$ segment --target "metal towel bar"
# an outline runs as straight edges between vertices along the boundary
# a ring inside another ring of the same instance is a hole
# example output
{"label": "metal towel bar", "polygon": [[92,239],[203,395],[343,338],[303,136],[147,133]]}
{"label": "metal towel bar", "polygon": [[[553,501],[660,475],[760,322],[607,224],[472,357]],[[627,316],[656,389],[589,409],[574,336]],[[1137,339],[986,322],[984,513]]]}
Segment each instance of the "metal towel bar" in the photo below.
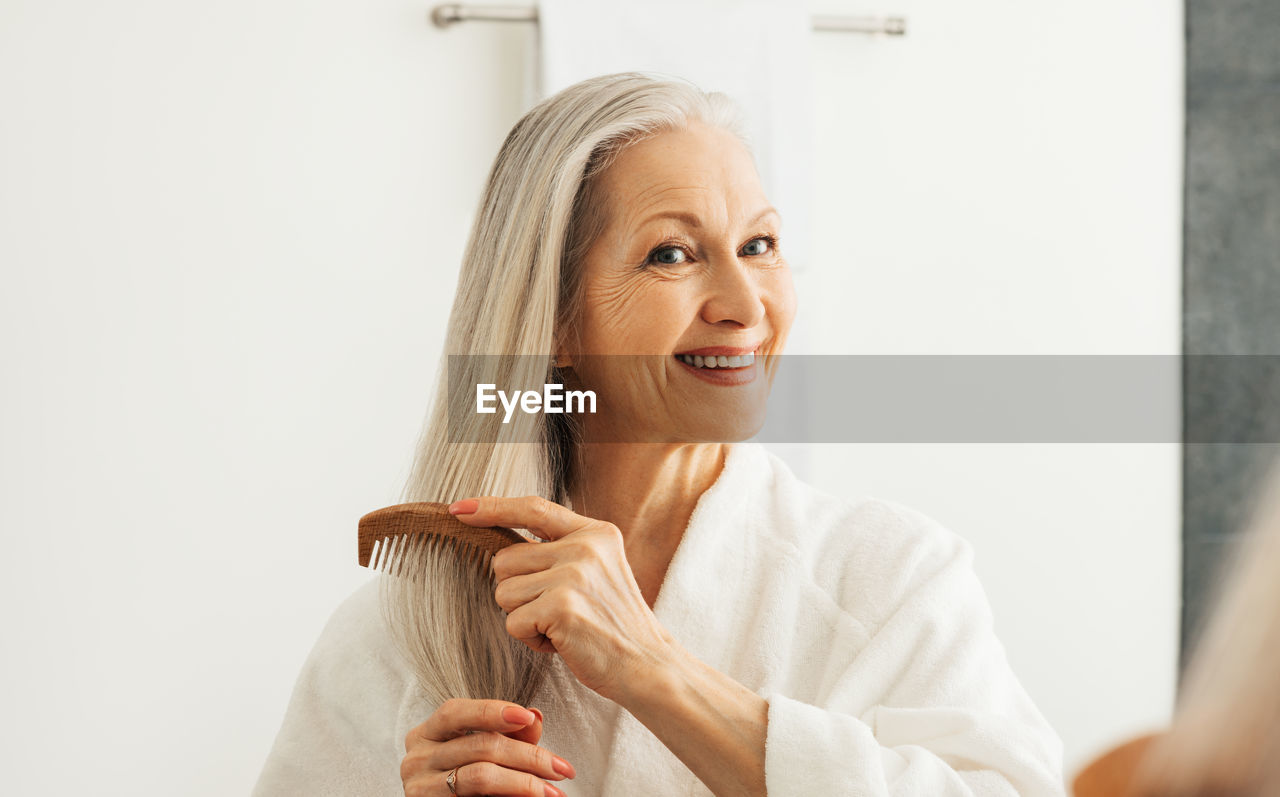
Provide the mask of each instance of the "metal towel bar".
{"label": "metal towel bar", "polygon": [[[432,9],[430,17],[435,26],[446,28],[456,23],[469,20],[515,22],[536,22],[538,18],[537,8],[528,6],[503,6],[455,4],[439,4]],[[812,26],[815,31],[846,32],[903,36],[906,31],[906,19],[899,17],[853,17],[834,15],[813,15]]]}

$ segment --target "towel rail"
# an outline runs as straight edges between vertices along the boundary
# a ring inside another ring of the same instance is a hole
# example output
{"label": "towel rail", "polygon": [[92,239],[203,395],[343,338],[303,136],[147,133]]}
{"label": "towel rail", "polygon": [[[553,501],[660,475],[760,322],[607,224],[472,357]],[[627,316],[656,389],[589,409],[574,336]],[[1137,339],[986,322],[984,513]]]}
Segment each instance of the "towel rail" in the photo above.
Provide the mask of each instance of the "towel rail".
{"label": "towel rail", "polygon": [[[517,22],[536,22],[538,18],[537,7],[522,6],[472,5],[451,3],[434,6],[429,17],[436,26],[446,28],[453,24],[467,20]],[[835,15],[813,15],[812,26],[815,31],[848,32],[902,36],[906,31],[906,19],[899,17],[854,17]]]}

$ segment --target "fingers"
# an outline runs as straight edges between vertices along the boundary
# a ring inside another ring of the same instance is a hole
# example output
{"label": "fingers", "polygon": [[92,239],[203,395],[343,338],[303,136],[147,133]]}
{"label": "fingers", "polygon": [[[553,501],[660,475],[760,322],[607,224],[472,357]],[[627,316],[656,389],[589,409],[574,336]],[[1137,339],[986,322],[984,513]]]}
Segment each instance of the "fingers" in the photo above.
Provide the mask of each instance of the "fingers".
{"label": "fingers", "polygon": [[[497,797],[565,797],[564,792],[529,773],[514,771],[489,762],[482,761],[464,765],[457,769],[454,788],[457,795],[463,796],[482,795]],[[447,794],[447,786],[442,786],[442,794]],[[446,775],[440,775],[441,783]]]}
{"label": "fingers", "polygon": [[426,759],[427,766],[434,770],[445,771],[480,762],[488,762],[504,768],[525,773],[549,780],[560,780],[568,776],[573,770],[562,759],[558,761],[552,753],[544,748],[492,732],[466,735],[436,746]]}
{"label": "fingers", "polygon": [[495,577],[500,580],[511,576],[527,574],[545,570],[558,562],[561,555],[560,547],[553,544],[528,542],[510,545],[498,551],[492,558]]}
{"label": "fingers", "polygon": [[537,719],[529,725],[516,731],[506,733],[505,735],[513,739],[535,745],[540,742],[543,730],[543,716],[537,708],[529,707],[529,710],[536,715]]}
{"label": "fingers", "polygon": [[492,731],[503,733],[522,729],[537,720],[535,715],[517,704],[499,700],[472,700],[455,698],[446,701],[425,721],[408,732],[405,742],[407,751],[419,741],[444,742],[462,735],[470,731]]}
{"label": "fingers", "polygon": [[507,577],[498,576],[499,582],[495,589],[495,600],[502,609],[509,613],[529,602],[536,599],[558,579],[555,573],[545,570],[533,574]]}
{"label": "fingers", "polygon": [[[542,736],[543,716],[537,709],[527,709],[508,701],[453,699],[446,701],[424,722],[410,731],[405,738],[406,753],[400,771],[406,797],[440,797],[453,793],[460,795],[491,795],[495,797],[565,797],[563,791],[545,781],[574,777],[576,773],[569,763],[537,745]],[[451,771],[454,775],[452,793],[447,779]]]}
{"label": "fingers", "polygon": [[598,521],[578,515],[561,505],[538,496],[512,497],[487,496],[454,502],[448,509],[462,522],[475,526],[503,526],[526,529],[544,539],[554,540],[580,529],[588,527]]}
{"label": "fingers", "polygon": [[546,633],[549,629],[545,614],[536,606],[524,605],[509,613],[505,623],[505,627],[509,635],[538,652],[552,653],[557,652],[555,647]]}

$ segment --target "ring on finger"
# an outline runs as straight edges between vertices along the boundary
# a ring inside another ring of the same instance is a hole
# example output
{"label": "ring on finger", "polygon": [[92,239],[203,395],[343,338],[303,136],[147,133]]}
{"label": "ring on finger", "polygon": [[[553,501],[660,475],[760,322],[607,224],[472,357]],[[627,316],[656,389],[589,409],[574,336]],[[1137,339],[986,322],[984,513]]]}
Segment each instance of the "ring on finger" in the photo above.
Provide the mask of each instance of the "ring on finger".
{"label": "ring on finger", "polygon": [[456,789],[457,771],[458,767],[454,767],[448,774],[446,778],[446,784],[448,787],[451,795],[457,795]]}

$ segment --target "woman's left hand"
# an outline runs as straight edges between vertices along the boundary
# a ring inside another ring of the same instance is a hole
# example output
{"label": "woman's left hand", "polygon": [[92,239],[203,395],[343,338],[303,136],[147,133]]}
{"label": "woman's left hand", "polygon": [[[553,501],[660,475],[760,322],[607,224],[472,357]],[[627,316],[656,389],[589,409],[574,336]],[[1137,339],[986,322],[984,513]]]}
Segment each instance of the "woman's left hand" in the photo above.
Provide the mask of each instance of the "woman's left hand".
{"label": "woman's left hand", "polygon": [[523,528],[550,542],[517,543],[499,551],[492,560],[497,581],[495,600],[508,614],[505,628],[514,637],[537,651],[559,653],[572,673],[584,685],[607,698],[618,701],[621,690],[647,669],[670,661],[674,639],[661,626],[647,604],[629,566],[619,528],[610,523],[578,515],[563,506],[538,496],[518,498],[486,497],[455,502],[449,509],[458,519],[471,526],[500,526]]}

